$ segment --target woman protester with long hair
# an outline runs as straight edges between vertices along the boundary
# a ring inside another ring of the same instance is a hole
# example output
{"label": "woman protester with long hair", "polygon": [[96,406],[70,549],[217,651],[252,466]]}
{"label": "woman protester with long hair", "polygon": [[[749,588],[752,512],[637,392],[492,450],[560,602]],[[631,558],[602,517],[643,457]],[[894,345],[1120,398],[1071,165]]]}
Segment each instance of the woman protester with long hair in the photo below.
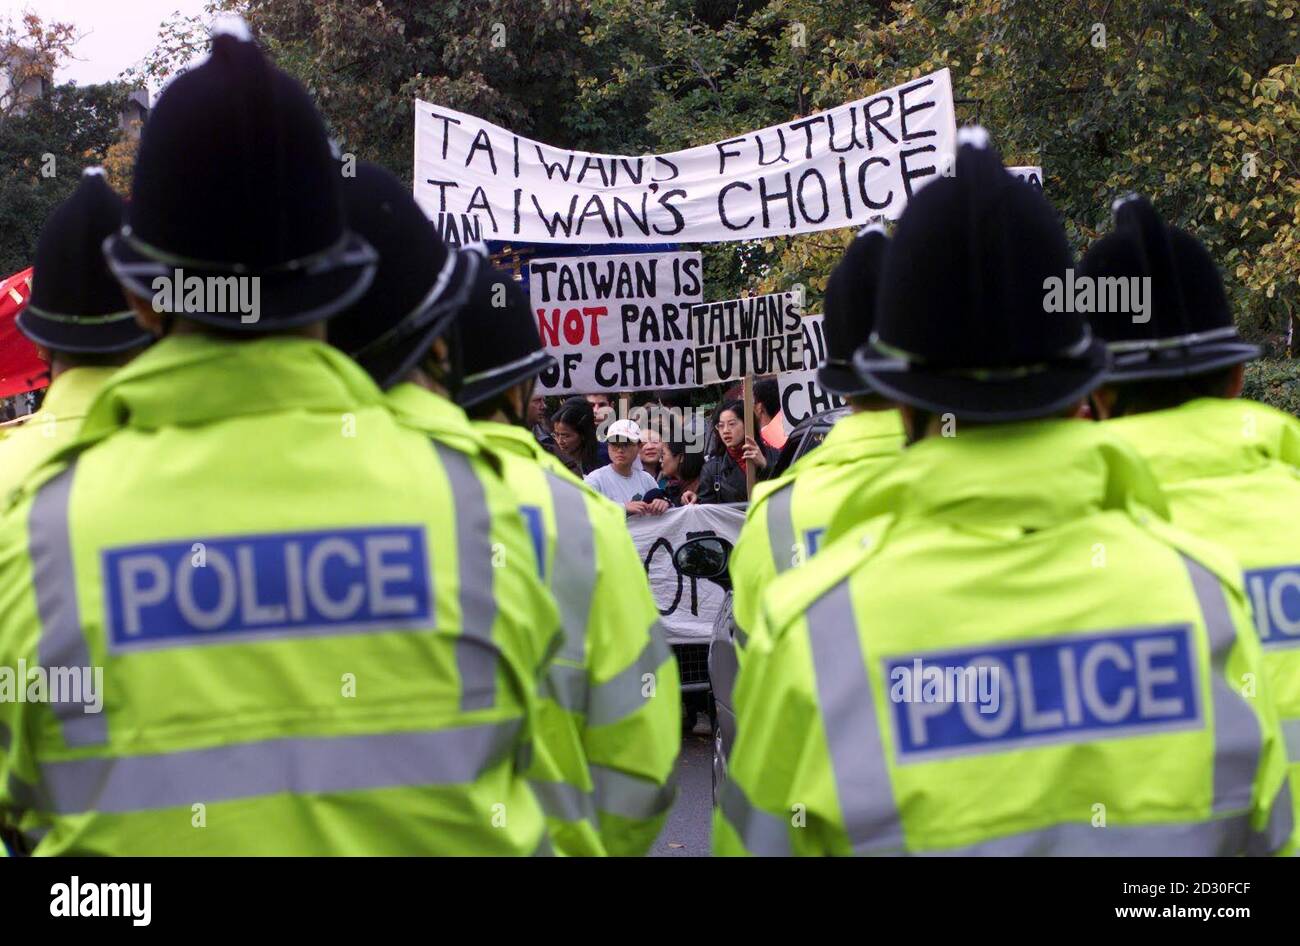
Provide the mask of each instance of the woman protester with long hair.
{"label": "woman protester with long hair", "polygon": [[602,459],[599,455],[594,413],[591,404],[581,396],[567,398],[552,417],[552,434],[559,449],[579,467],[583,477],[608,462],[608,457]]}
{"label": "woman protester with long hair", "polygon": [[748,464],[755,464],[757,480],[765,479],[772,469],[777,458],[777,451],[745,435],[744,406],[740,400],[732,400],[721,403],[714,414],[715,435],[699,479],[698,502],[706,503],[746,502],[748,498],[746,469]]}

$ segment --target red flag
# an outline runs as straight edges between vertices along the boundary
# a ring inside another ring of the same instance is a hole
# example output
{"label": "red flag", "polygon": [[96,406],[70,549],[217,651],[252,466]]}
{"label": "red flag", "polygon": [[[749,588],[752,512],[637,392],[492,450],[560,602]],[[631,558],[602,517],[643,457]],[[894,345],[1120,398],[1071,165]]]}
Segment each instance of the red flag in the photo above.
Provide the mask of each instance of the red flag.
{"label": "red flag", "polygon": [[36,347],[16,328],[15,319],[25,306],[30,295],[32,269],[28,268],[3,280],[0,284],[0,399],[47,386],[49,382],[49,367],[40,356]]}

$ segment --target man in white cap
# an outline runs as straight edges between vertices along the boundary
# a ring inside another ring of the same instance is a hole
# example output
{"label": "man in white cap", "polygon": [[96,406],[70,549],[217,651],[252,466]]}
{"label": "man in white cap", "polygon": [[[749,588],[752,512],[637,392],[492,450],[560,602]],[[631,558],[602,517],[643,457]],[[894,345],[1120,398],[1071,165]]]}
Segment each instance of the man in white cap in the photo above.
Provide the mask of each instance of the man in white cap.
{"label": "man in white cap", "polygon": [[630,515],[658,515],[668,510],[671,505],[661,496],[651,496],[651,492],[658,492],[658,484],[647,472],[634,468],[642,436],[639,425],[629,419],[620,419],[610,424],[606,434],[606,442],[611,463],[592,471],[584,480],[599,493],[624,507]]}

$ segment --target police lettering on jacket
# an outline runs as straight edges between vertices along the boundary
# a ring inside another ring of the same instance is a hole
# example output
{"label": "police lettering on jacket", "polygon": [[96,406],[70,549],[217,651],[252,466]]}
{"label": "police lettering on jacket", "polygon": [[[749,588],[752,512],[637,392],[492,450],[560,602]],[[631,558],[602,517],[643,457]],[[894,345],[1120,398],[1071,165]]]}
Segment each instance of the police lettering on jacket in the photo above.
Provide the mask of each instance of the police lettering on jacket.
{"label": "police lettering on jacket", "polygon": [[1196,655],[1191,628],[1185,625],[1051,637],[1045,640],[887,658],[883,663],[892,706],[897,763],[901,764],[972,752],[999,752],[1046,742],[1083,742],[1169,729],[1194,729],[1203,726]]}
{"label": "police lettering on jacket", "polygon": [[382,630],[429,623],[432,599],[424,527],[402,526],[277,533],[119,547],[102,554],[110,650],[210,642],[229,643],[232,638],[286,632],[308,634],[371,628]]}
{"label": "police lettering on jacket", "polygon": [[1300,564],[1280,567],[1251,570],[1245,573],[1246,588],[1251,600],[1257,629],[1263,647],[1300,646]]}

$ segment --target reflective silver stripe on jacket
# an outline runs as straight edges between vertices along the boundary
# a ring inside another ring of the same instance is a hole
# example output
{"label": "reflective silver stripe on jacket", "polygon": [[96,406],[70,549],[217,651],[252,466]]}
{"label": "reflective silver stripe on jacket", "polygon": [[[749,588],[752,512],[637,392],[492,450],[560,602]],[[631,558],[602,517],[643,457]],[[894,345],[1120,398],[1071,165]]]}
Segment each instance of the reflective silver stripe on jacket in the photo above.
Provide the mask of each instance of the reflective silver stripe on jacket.
{"label": "reflective silver stripe on jacket", "polygon": [[1208,821],[1175,824],[1094,826],[1089,823],[1072,822],[1056,824],[1042,829],[1002,837],[957,848],[925,851],[922,856],[1004,856],[1010,857],[1041,856],[1225,856],[1241,854],[1249,848],[1252,836],[1249,814],[1240,813]]}
{"label": "reflective silver stripe on jacket", "polygon": [[904,846],[903,832],[884,753],[873,693],[863,657],[848,579],[844,579],[815,601],[806,615],[816,679],[817,694],[843,821],[855,854],[901,852]]}
{"label": "reflective silver stripe on jacket", "polygon": [[1269,813],[1269,820],[1262,832],[1252,832],[1246,848],[1246,853],[1255,856],[1265,856],[1281,850],[1291,838],[1295,827],[1293,794],[1289,776],[1285,776],[1281,788],[1275,797]]}
{"label": "reflective silver stripe on jacket", "polygon": [[581,664],[586,661],[586,635],[596,577],[596,561],[594,535],[582,489],[550,472],[544,471],[554,514],[557,540],[554,553],[551,588],[559,607],[563,629],[563,641],[557,657]]}
{"label": "reflective silver stripe on jacket", "polygon": [[1287,750],[1288,760],[1293,763],[1300,762],[1300,719],[1290,719],[1281,721],[1281,725]]}
{"label": "reflective silver stripe on jacket", "polygon": [[[80,619],[69,522],[69,503],[76,467],[74,463],[42,485],[34,498],[29,517],[29,550],[40,631],[38,659],[41,666],[52,672],[60,668],[91,668],[88,646]],[[77,747],[104,745],[108,742],[107,718],[105,712],[86,713],[84,692],[82,702],[52,702],[51,707],[66,746]]]}
{"label": "reflective silver stripe on jacket", "polygon": [[[1063,824],[941,853],[978,854],[1090,853],[1219,854],[1277,850],[1290,834],[1292,817],[1288,785],[1275,800],[1268,827],[1262,835],[1250,831],[1251,798],[1262,749],[1260,725],[1244,699],[1232,690],[1222,675],[1236,635],[1218,578],[1198,563],[1183,556],[1206,626],[1212,661],[1215,755],[1213,812],[1230,815],[1199,823],[1175,825],[1114,826],[1096,830],[1090,825]],[[867,676],[847,578],[815,601],[807,615],[819,702],[845,828],[855,853],[901,853],[904,845],[900,817],[893,796],[870,684]]]}
{"label": "reflective silver stripe on jacket", "polygon": [[[649,628],[649,639],[639,656],[628,666],[606,682],[590,687],[587,701],[586,724],[589,729],[616,724],[641,709],[650,697],[645,693],[646,675],[654,675],[662,664],[670,658],[671,652],[665,643],[662,629],[657,621]],[[657,692],[658,681],[655,679],[653,693]]]}
{"label": "reflective silver stripe on jacket", "polygon": [[626,772],[592,763],[590,770],[594,788],[594,805],[599,812],[631,819],[644,820],[656,817],[666,812],[671,806],[676,793],[675,773],[662,786],[649,779],[636,776]]}
{"label": "reflective silver stripe on jacket", "polygon": [[465,455],[436,441],[434,446],[450,481],[456,515],[455,527],[457,546],[459,599],[462,615],[461,633],[457,643],[457,665],[462,687],[461,710],[468,711],[490,708],[495,704],[496,673],[499,654],[497,645],[492,641],[492,631],[497,612],[493,586],[491,519],[482,483]]}
{"label": "reflective silver stripe on jacket", "polygon": [[566,782],[530,780],[529,784],[547,817],[566,822],[587,822],[599,834],[599,812],[645,821],[664,813],[671,807],[675,794],[675,783],[671,778],[663,787],[648,779],[639,778],[621,771],[598,765],[591,765],[590,770],[594,788],[590,794]]}
{"label": "reflective silver stripe on jacket", "polygon": [[1218,577],[1192,558],[1182,555],[1199,604],[1209,641],[1211,657],[1211,682],[1213,698],[1215,759],[1212,811],[1221,813],[1249,810],[1262,752],[1262,734],[1260,724],[1247,702],[1225,679],[1226,663],[1236,642],[1236,633]]}
{"label": "reflective silver stripe on jacket", "polygon": [[508,756],[521,726],[514,721],[453,729],[364,735],[277,739],[160,754],[81,759],[43,763],[33,806],[39,810],[62,815],[92,812],[125,814],[287,793],[309,794],[420,786],[469,784]]}
{"label": "reflective silver stripe on jacket", "polygon": [[795,532],[792,513],[792,503],[794,491],[794,481],[768,495],[765,502],[769,542],[776,573],[779,574],[793,567],[795,550]]}
{"label": "reflective silver stripe on jacket", "polygon": [[547,817],[566,822],[586,821],[598,830],[594,804],[591,794],[583,791],[577,787],[565,782],[542,781],[529,779],[529,784],[540,805],[543,812]]}
{"label": "reflective silver stripe on jacket", "polygon": [[589,688],[588,671],[585,666],[575,666],[553,662],[548,670],[547,676],[543,682],[547,689],[547,694],[564,709],[575,714],[585,715],[587,709]]}
{"label": "reflective silver stripe on jacket", "polygon": [[793,856],[789,833],[790,827],[785,821],[753,805],[735,779],[731,778],[723,785],[719,798],[719,807],[723,816],[737,834],[748,852],[758,856]]}

